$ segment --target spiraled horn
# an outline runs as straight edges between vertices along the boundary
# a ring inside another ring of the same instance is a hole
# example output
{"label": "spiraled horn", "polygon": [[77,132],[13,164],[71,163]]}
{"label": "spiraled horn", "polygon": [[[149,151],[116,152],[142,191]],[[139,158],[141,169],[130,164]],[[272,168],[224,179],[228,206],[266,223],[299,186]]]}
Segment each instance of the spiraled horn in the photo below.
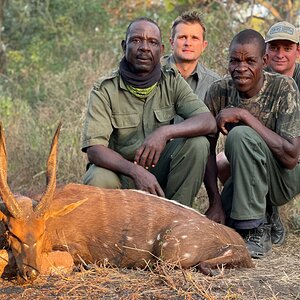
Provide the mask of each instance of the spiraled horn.
{"label": "spiraled horn", "polygon": [[61,122],[60,122],[53,138],[51,147],[47,163],[47,185],[46,190],[39,203],[36,207],[35,210],[38,217],[40,218],[44,215],[48,208],[49,204],[53,197],[56,187],[56,177],[57,155],[57,148],[59,135],[62,124]]}
{"label": "spiraled horn", "polygon": [[7,181],[7,156],[5,138],[4,130],[1,121],[0,123],[0,195],[2,199],[5,204],[7,209],[11,215],[15,218],[20,218],[21,216],[21,211],[17,201],[14,196],[9,187]]}

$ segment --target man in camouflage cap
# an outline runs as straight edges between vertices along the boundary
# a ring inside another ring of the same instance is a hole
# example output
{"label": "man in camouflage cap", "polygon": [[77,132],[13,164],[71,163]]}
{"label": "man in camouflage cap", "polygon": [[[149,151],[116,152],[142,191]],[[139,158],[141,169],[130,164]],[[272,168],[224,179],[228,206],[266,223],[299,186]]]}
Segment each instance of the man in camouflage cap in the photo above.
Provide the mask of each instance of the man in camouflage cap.
{"label": "man in camouflage cap", "polygon": [[237,34],[231,42],[229,49],[229,59],[228,70],[231,75],[212,84],[205,97],[205,102],[216,118],[219,131],[227,136],[225,144],[225,154],[229,161],[231,174],[224,186],[220,197],[216,189],[217,169],[215,157],[215,151],[218,135],[210,140],[212,150],[208,161],[206,179],[207,185],[216,196],[210,208],[210,215],[212,219],[220,215],[220,211],[224,210],[226,217],[226,224],[236,229],[244,237],[249,251],[252,257],[260,258],[268,254],[272,249],[271,234],[271,225],[268,224],[266,207],[284,205],[300,192],[300,166],[299,162],[300,150],[300,112],[299,91],[295,82],[292,78],[275,73],[269,73],[264,71],[266,59],[264,38],[255,30],[247,29]]}

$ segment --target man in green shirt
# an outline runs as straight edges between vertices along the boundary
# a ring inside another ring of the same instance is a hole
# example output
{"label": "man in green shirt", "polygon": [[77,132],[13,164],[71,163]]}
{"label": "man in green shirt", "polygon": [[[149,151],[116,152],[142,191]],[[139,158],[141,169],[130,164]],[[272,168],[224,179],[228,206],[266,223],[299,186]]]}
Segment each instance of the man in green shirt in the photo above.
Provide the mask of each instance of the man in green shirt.
{"label": "man in green shirt", "polygon": [[[230,164],[231,175],[225,184],[220,197],[215,189],[217,177],[216,159],[209,159],[207,170],[211,170],[205,174],[207,186],[216,197],[210,208],[210,218],[217,219],[221,212],[225,210],[226,224],[238,230],[245,239],[250,253],[253,257],[262,257],[268,254],[272,248],[271,237],[271,227],[268,223],[266,207],[283,205],[300,192],[300,166],[299,162],[300,150],[300,114],[299,91],[295,82],[292,78],[276,74],[272,74],[264,71],[266,60],[264,39],[257,31],[249,29],[240,32],[233,39],[229,48],[229,62],[228,67],[230,76],[213,83],[206,94],[205,102],[216,118],[219,131],[227,136],[225,144],[225,154]],[[218,135],[210,140],[212,150],[210,156],[215,157],[215,149]]]}
{"label": "man in green shirt", "polygon": [[[124,56],[117,71],[110,76],[96,82],[90,96],[83,131],[82,151],[86,152],[89,160],[89,167],[83,179],[84,183],[105,188],[134,188],[181,202],[187,205],[191,205],[194,198],[197,194],[203,179],[206,163],[209,151],[209,142],[205,136],[216,132],[216,122],[206,106],[198,98],[180,75],[172,70],[161,70],[160,60],[163,50],[160,30],[157,24],[149,18],[139,18],[130,23],[127,29],[126,38],[122,42]],[[179,115],[185,120],[179,124],[172,124],[175,115]]]}
{"label": "man in green shirt", "polygon": [[[300,57],[299,34],[295,26],[290,23],[284,21],[276,23],[270,27],[265,37],[266,49],[267,67],[264,69],[269,72],[276,72],[291,77],[295,80],[299,90],[300,90],[300,64],[295,61]],[[285,229],[280,217],[280,215],[276,206],[268,207],[270,218],[272,243],[279,246],[284,242],[285,236]],[[229,163],[223,151],[217,155],[218,176],[222,183],[224,184],[226,180],[230,177],[230,168]]]}

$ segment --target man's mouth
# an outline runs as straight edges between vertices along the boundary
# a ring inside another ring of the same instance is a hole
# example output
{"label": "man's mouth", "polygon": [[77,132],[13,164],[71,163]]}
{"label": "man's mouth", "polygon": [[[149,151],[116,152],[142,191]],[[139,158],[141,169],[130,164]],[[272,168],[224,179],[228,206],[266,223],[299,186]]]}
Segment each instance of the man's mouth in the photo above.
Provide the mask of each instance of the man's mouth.
{"label": "man's mouth", "polygon": [[243,84],[250,80],[250,79],[249,77],[241,76],[234,76],[233,78],[234,82],[241,84]]}
{"label": "man's mouth", "polygon": [[272,60],[277,64],[284,64],[288,62],[284,61]]}
{"label": "man's mouth", "polygon": [[141,61],[148,61],[152,59],[148,56],[137,56],[137,59]]}

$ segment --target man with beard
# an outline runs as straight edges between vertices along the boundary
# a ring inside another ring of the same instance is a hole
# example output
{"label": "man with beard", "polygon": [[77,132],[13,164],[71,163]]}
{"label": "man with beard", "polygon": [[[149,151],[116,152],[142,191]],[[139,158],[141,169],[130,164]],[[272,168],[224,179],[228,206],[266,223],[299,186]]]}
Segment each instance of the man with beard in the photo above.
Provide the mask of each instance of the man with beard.
{"label": "man with beard", "polygon": [[[205,136],[216,132],[216,122],[206,106],[198,98],[182,77],[173,70],[161,70],[160,59],[163,52],[163,47],[160,28],[155,22],[147,18],[138,18],[130,23],[127,29],[126,38],[122,42],[122,47],[124,54],[117,71],[110,76],[96,82],[90,94],[83,134],[82,151],[86,152],[89,161],[88,168],[83,180],[85,184],[95,185],[104,188],[134,188],[175,200],[186,205],[190,205],[197,194],[203,179],[206,163],[209,151],[209,142]],[[175,114],[180,116],[185,120],[179,124],[172,124]]]}

